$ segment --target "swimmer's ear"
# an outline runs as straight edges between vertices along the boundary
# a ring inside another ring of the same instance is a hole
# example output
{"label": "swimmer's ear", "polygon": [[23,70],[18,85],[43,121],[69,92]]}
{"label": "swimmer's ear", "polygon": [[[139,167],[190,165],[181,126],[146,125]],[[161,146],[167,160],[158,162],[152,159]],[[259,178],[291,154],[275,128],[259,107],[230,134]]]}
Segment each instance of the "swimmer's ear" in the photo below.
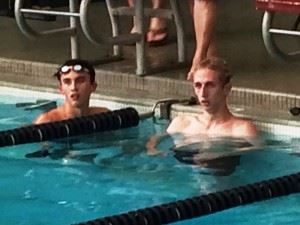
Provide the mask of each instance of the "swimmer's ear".
{"label": "swimmer's ear", "polygon": [[92,85],[92,91],[95,91],[97,87],[97,83],[95,81]]}
{"label": "swimmer's ear", "polygon": [[62,87],[62,85],[60,83],[58,86],[58,90],[60,94],[64,94]]}
{"label": "swimmer's ear", "polygon": [[232,87],[231,83],[228,83],[224,85],[224,91],[227,96],[230,92]]}

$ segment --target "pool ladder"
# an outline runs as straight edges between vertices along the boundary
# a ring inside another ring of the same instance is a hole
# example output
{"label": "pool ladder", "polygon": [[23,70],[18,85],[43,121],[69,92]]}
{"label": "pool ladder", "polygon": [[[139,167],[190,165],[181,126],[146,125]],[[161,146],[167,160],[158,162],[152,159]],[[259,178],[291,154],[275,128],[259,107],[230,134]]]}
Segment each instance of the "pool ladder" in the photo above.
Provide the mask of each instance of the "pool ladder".
{"label": "pool ladder", "polygon": [[197,101],[194,96],[189,98],[178,99],[174,98],[168,98],[157,100],[154,104],[149,112],[142,113],[139,115],[141,119],[153,118],[154,122],[155,122],[156,119],[155,114],[157,108],[159,107],[159,117],[162,119],[171,119],[171,106],[174,104],[180,104],[195,105]]}
{"label": "pool ladder", "polygon": [[[15,18],[18,26],[22,33],[31,39],[34,39],[38,37],[45,37],[55,35],[67,35],[70,37],[71,49],[71,58],[80,58],[79,43],[77,34],[78,30],[78,19],[84,34],[90,42],[96,45],[105,44],[113,45],[113,58],[121,58],[122,52],[121,45],[130,44],[136,44],[136,75],[146,75],[145,48],[145,39],[144,18],[145,16],[150,17],[156,16],[174,20],[176,26],[178,51],[178,62],[183,64],[186,60],[186,51],[185,36],[182,19],[179,11],[178,0],[170,0],[170,9],[150,9],[144,7],[144,0],[136,0],[134,7],[117,6],[114,4],[115,0],[106,0],[106,4],[111,22],[112,30],[112,37],[98,37],[90,27],[87,19],[88,11],[91,0],[82,0],[79,5],[79,0],[69,0],[69,11],[62,11],[44,10],[27,8],[23,8],[24,0],[15,0]],[[58,16],[65,16],[70,18],[70,25],[67,27],[42,31],[37,31],[31,28],[27,22],[24,14],[34,14]],[[120,16],[131,16],[135,18],[136,33],[124,34],[120,34],[119,28]]]}

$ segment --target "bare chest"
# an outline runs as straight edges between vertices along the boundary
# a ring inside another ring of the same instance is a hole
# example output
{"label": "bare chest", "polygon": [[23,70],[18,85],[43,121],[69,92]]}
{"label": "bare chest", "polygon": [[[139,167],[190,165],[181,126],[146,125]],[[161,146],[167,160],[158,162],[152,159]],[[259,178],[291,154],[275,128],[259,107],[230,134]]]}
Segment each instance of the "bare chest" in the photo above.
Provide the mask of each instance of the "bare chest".
{"label": "bare chest", "polygon": [[224,136],[233,135],[234,131],[234,129],[233,124],[229,123],[211,124],[207,123],[207,122],[197,118],[192,118],[186,125],[183,131],[184,133],[188,135],[199,134],[203,134],[217,136]]}

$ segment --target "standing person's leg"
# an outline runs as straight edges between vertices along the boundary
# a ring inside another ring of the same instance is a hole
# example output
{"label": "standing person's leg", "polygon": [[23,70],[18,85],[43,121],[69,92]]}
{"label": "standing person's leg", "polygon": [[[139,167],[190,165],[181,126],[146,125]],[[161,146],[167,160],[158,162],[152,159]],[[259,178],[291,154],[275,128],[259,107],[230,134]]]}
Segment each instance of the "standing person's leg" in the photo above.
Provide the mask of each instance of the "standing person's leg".
{"label": "standing person's leg", "polygon": [[[134,0],[127,0],[128,4],[130,7],[134,7]],[[135,25],[134,24],[134,20],[133,22],[133,26],[131,30],[131,33],[135,33],[136,31]]]}
{"label": "standing person's leg", "polygon": [[[166,19],[157,17],[154,17],[150,19],[149,30],[148,30],[146,39],[150,44],[151,45],[159,45],[163,44],[167,37],[167,23]],[[166,0],[152,0],[152,8],[157,9],[159,8],[163,8]],[[134,0],[127,0],[130,7],[134,7]],[[136,31],[134,24],[130,32],[132,33],[136,32]]]}
{"label": "standing person's leg", "polygon": [[[151,44],[163,44],[167,37],[167,23],[166,19],[157,17],[154,17],[150,19],[150,21],[149,30],[147,34],[147,42],[149,42]],[[166,0],[152,0],[152,8],[155,9],[163,8],[165,4]]]}
{"label": "standing person's leg", "polygon": [[194,0],[192,7],[195,31],[196,41],[196,48],[195,53],[193,59],[192,65],[187,78],[188,80],[192,79],[192,75],[198,64],[202,60],[208,56],[212,56],[217,54],[216,51],[214,32],[217,13],[217,4],[216,0]]}

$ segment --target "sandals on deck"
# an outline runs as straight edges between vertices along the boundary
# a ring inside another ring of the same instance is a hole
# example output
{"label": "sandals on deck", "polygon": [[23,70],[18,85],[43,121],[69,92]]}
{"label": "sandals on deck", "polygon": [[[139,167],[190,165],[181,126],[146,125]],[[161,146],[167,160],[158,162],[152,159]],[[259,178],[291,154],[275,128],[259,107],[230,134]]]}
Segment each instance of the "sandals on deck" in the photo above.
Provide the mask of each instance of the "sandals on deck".
{"label": "sandals on deck", "polygon": [[[166,28],[154,29],[149,29],[147,35],[146,40],[150,47],[156,47],[164,45],[167,43],[168,37],[167,28],[165,27]],[[158,39],[155,39],[156,36],[160,36],[162,38]]]}
{"label": "sandals on deck", "polygon": [[[152,47],[156,47],[161,46],[167,44],[168,40],[168,36],[167,29],[165,26],[165,28],[155,29],[149,29],[146,35],[145,34],[145,39],[149,46]],[[134,43],[132,44],[125,44],[128,46],[132,46],[136,44]],[[161,36],[161,38],[159,39],[155,39],[156,36]]]}

